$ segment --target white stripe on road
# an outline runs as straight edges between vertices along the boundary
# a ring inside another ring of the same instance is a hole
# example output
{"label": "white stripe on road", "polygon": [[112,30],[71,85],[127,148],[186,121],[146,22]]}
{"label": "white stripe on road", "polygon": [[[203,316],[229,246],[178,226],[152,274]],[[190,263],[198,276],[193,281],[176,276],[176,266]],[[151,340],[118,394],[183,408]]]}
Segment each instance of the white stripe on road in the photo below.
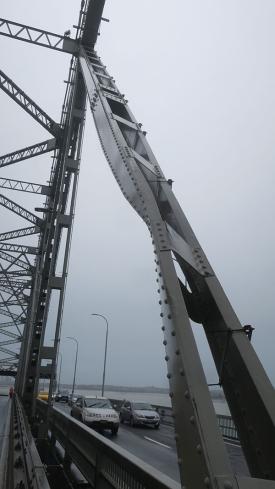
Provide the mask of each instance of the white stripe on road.
{"label": "white stripe on road", "polygon": [[169,449],[173,448],[169,446],[157,441],[146,436],[144,436],[144,440],[145,439],[159,445]]}

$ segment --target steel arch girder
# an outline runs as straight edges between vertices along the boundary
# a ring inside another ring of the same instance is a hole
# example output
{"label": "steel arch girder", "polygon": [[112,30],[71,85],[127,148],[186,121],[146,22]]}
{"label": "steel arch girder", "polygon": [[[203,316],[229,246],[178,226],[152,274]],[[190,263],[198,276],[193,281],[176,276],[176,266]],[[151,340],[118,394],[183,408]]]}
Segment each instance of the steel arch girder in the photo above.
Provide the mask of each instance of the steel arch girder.
{"label": "steel arch girder", "polygon": [[[217,441],[212,445],[216,433],[212,424],[205,387],[205,379],[201,383],[191,370],[201,370],[200,361],[196,349],[186,348],[186,344],[193,344],[193,338],[188,316],[192,318],[192,312],[197,312],[197,319],[204,327],[218,372],[222,372],[222,384],[236,425],[238,429],[249,465],[254,477],[275,478],[273,459],[275,448],[275,407],[274,390],[242,327],[171,189],[171,181],[166,181],[147,142],[144,134],[128,108],[127,104],[99,59],[92,51],[87,53],[82,49],[80,57],[81,66],[93,115],[103,150],[123,194],[146,223],[152,235],[157,259],[158,282],[164,282],[159,289],[161,296],[162,317],[167,320],[163,324],[168,365],[168,372],[177,433],[180,440],[186,439],[187,425],[182,431],[180,412],[188,412],[187,405],[183,410],[182,400],[176,399],[177,385],[176,378],[180,370],[190,387],[185,390],[183,378],[179,382],[181,394],[194,401],[192,418],[202,431],[192,438],[199,444],[209,463],[209,477],[219,473],[225,473],[223,465],[226,459]],[[180,284],[173,265],[170,250],[174,253],[191,289],[191,293]],[[190,436],[185,449],[179,448],[179,457],[185,461],[184,470],[185,476],[193,463],[188,467],[188,451],[192,445]],[[171,341],[173,334],[177,338],[183,366],[179,371]],[[194,482],[199,473],[197,465],[189,480]],[[251,428],[255,434],[255,439],[251,439]],[[261,457],[256,452],[260,445]],[[166,313],[169,304],[172,312]]]}
{"label": "steel arch girder", "polygon": [[[181,476],[188,487],[188,482],[192,481],[191,487],[203,487],[204,479],[214,480],[215,474],[226,474],[227,478],[232,480],[232,487],[236,487],[222,439],[217,426],[216,419],[196,345],[175,270],[171,253],[171,247],[165,223],[162,217],[155,197],[143,172],[130,152],[126,150],[127,145],[119,130],[107,104],[104,94],[99,90],[91,73],[86,59],[83,56],[80,60],[90,102],[92,105],[95,91],[98,90],[98,103],[93,107],[93,115],[103,150],[114,175],[124,195],[147,225],[153,240],[157,275],[157,284],[161,299],[162,316],[168,374],[169,378],[171,399],[174,413],[177,438],[178,455],[184,466],[180,465]],[[193,463],[198,457],[197,445],[201,447],[200,464]],[[190,424],[190,418],[195,421]],[[181,415],[186,412],[186,416]]]}

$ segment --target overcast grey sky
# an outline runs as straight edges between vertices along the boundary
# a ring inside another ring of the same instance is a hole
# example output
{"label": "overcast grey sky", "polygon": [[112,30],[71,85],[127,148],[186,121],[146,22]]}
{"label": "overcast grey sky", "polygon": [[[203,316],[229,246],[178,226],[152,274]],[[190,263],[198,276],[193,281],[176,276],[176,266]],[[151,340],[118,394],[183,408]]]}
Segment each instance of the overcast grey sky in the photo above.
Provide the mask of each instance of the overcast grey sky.
{"label": "overcast grey sky", "polygon": [[[175,0],[171,1],[157,0],[107,0],[104,15],[111,21],[102,25],[97,50],[137,118],[148,133],[148,140],[167,178],[174,179],[173,189],[195,232],[242,323],[251,323],[255,328],[253,344],[271,379],[275,382],[274,361],[274,304],[275,280],[274,251],[275,243],[274,220],[275,102],[274,22],[275,18],[275,3],[271,0]],[[91,117],[88,112],[86,126],[63,323],[61,349],[63,356],[62,382],[72,380],[74,347],[65,337],[71,335],[79,338],[80,354],[77,381],[85,383],[101,383],[105,330],[103,319],[88,316],[93,312],[108,316],[110,328],[106,383],[126,385],[167,385],[151,245],[146,227],[121,194],[103,156]],[[59,122],[70,56],[0,37],[1,68]],[[1,5],[1,17],[39,27],[62,34],[77,22],[79,2],[70,0],[26,1],[12,0]],[[2,154],[48,138],[47,133],[18,108],[4,93],[0,93],[1,117],[0,133]],[[44,181],[48,178],[51,160],[47,155],[3,170],[3,174],[25,180]],[[194,326],[208,381],[218,380],[200,326]],[[15,227],[3,211],[0,231]],[[9,195],[19,202],[32,202],[24,195]]]}

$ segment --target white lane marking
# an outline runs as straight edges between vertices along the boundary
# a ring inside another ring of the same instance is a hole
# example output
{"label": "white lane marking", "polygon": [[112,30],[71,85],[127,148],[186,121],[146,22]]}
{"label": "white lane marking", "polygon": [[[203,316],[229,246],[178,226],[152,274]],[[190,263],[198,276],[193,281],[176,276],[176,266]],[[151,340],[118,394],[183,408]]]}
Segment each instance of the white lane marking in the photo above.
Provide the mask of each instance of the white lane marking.
{"label": "white lane marking", "polygon": [[159,445],[169,449],[173,448],[169,446],[157,441],[146,436],[144,436],[144,440],[145,439]]}

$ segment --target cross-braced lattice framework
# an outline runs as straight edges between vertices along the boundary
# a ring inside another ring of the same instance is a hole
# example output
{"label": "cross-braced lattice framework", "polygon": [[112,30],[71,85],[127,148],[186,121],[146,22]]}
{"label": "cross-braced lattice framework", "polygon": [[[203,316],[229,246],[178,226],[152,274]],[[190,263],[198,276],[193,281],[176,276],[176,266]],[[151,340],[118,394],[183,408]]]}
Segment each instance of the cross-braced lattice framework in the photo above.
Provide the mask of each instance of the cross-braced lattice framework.
{"label": "cross-braced lattice framework", "polygon": [[[0,180],[1,188],[47,195],[42,219],[4,195],[0,197],[0,204],[10,212],[30,222],[33,226],[0,233],[0,313],[5,318],[0,327],[3,338],[0,351],[7,356],[2,361],[6,368],[17,368],[17,388],[29,413],[34,414],[38,383],[41,376],[50,378],[50,398],[54,382],[73,214],[87,95],[103,150],[113,173],[125,197],[147,225],[153,241],[161,315],[171,400],[174,414],[177,445],[182,482],[192,489],[205,488],[244,489],[256,487],[255,480],[242,479],[233,474],[217,425],[216,418],[190,324],[190,319],[203,325],[223,388],[235,422],[252,475],[264,479],[275,479],[274,455],[275,451],[275,407],[274,390],[246,335],[171,189],[141,129],[130,110],[128,104],[94,50],[105,0],[82,0],[76,39],[70,40],[54,34],[0,19],[0,34],[49,48],[72,53],[66,94],[60,124],[55,122],[6,75],[0,71],[0,87],[17,103],[54,136],[54,143],[45,142],[2,156],[0,166],[8,165],[54,148],[54,156],[49,186],[6,178]],[[54,347],[44,347],[44,340],[51,294],[53,289],[60,291],[54,343]],[[56,262],[60,246],[61,234],[67,232],[62,277],[56,276]],[[40,236],[37,246],[14,243],[10,240],[36,233]],[[23,339],[19,362],[11,349],[4,347],[20,341],[23,335]],[[173,259],[177,261],[186,278],[188,289],[178,278]],[[265,481],[257,479],[257,487],[266,488]],[[42,366],[42,360],[49,360],[49,366]],[[23,333],[19,326],[25,324]],[[267,486],[274,488],[275,482]]]}

